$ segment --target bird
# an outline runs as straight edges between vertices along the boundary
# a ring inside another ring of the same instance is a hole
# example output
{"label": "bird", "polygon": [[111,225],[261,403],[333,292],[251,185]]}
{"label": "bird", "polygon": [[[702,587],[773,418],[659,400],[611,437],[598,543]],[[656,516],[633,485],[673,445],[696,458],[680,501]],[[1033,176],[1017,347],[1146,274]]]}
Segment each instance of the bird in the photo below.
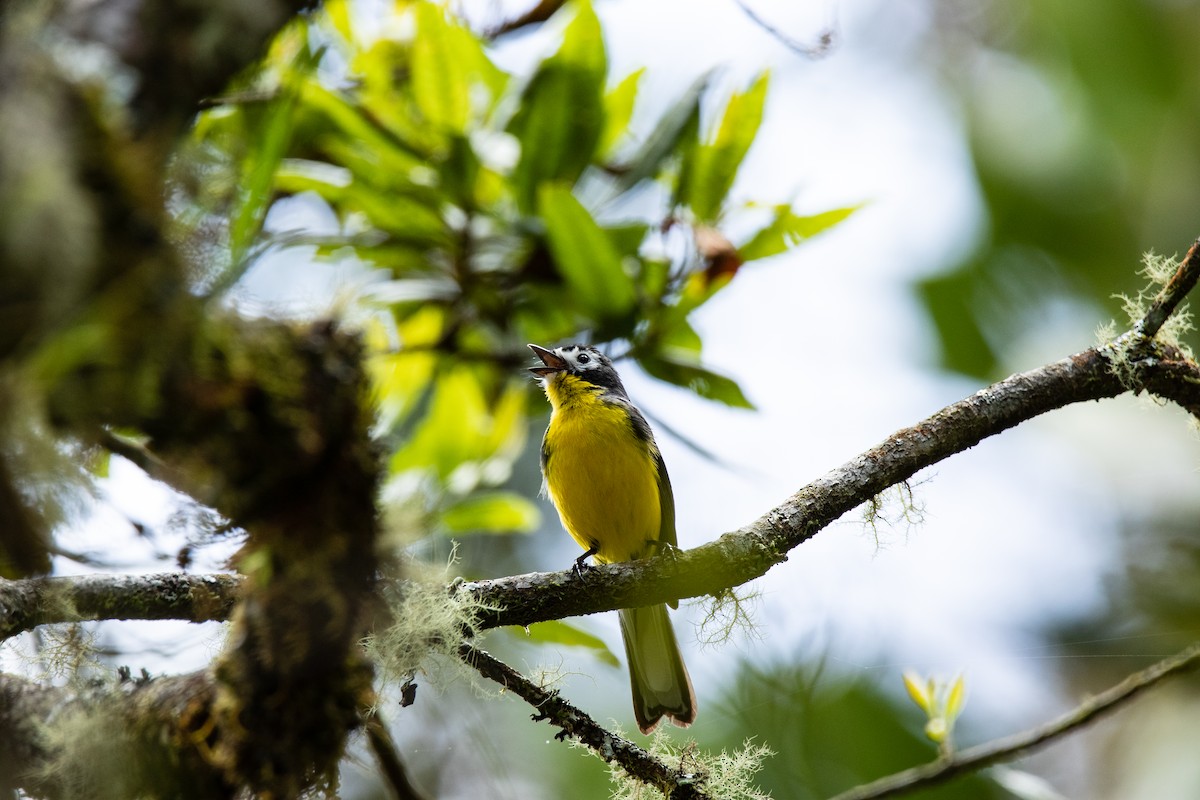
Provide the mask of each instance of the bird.
{"label": "bird", "polygon": [[[529,344],[541,364],[529,369],[538,377],[553,410],[542,442],[540,458],[545,490],[559,514],[563,527],[585,551],[575,562],[579,570],[590,555],[598,564],[636,560],[677,545],[673,491],[664,461],[646,418],[632,403],[611,360],[593,346],[573,344],[551,349]],[[698,712],[695,694],[664,603],[618,611],[629,669],[634,712],[639,731],[648,735],[664,716],[680,727],[689,727]]]}

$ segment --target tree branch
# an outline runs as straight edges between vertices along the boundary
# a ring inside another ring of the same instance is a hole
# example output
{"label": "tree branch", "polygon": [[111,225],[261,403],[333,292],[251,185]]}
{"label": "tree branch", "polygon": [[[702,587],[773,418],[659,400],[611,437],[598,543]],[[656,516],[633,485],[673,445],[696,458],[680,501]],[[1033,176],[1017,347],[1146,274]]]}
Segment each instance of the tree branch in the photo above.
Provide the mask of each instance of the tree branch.
{"label": "tree branch", "polygon": [[[1145,388],[1194,412],[1200,408],[1200,368],[1172,348],[1126,334],[1118,342],[1090,349],[1051,364],[1010,377],[945,408],[914,426],[898,431],[877,446],[824,475],[751,524],[694,549],[633,562],[600,565],[578,574],[574,569],[460,583],[458,588],[494,610],[482,613],[480,628],[516,625],[717,593],[759,577],[787,558],[789,552],[847,512],[922,469],[1045,412],[1080,402],[1116,396],[1132,389],[1125,381],[1133,379],[1136,392]],[[1123,377],[1112,367],[1119,358],[1128,365]]]}
{"label": "tree branch", "polygon": [[1129,676],[1118,684],[1090,698],[1069,712],[1046,724],[1024,732],[958,752],[946,758],[906,770],[854,788],[835,796],[832,800],[874,800],[928,788],[948,781],[963,774],[1012,758],[1048,744],[1115,710],[1166,678],[1200,668],[1200,641],[1175,655]]}
{"label": "tree branch", "polygon": [[0,790],[24,789],[31,796],[74,797],[94,795],[97,785],[104,785],[106,796],[130,796],[200,798],[232,797],[237,788],[212,768],[204,754],[214,732],[207,710],[216,697],[215,682],[210,674],[202,673],[144,681],[127,681],[115,686],[43,686],[18,676],[0,674]]}
{"label": "tree branch", "polygon": [[164,573],[151,575],[93,575],[35,578],[13,581],[0,579],[0,641],[43,624],[104,619],[185,620],[196,622],[228,619],[242,583],[241,576],[225,574],[191,575],[179,573]]}
{"label": "tree branch", "polygon": [[702,788],[703,776],[670,767],[637,745],[606,730],[585,713],[563,700],[557,691],[549,691],[533,683],[507,665],[485,652],[469,645],[460,647],[460,657],[486,677],[518,695],[538,711],[532,718],[535,722],[544,720],[561,729],[555,738],[562,740],[570,736],[591,749],[606,762],[616,762],[631,776],[657,788],[673,800],[701,800],[710,796]]}
{"label": "tree branch", "polygon": [[[1119,395],[1128,389],[1111,368],[1111,360],[1124,348],[1112,345],[1091,349],[1033,371],[1015,375],[950,406],[914,426],[901,431],[814,482],[752,524],[700,547],[636,562],[599,565],[580,574],[571,569],[460,583],[451,590],[465,591],[495,610],[484,612],[478,623],[479,630],[600,612],[652,602],[714,594],[753,579],[785,560],[788,552],[846,512],[925,467],[1044,412],[1076,402]],[[9,636],[36,625],[92,618],[108,604],[121,608],[125,619],[225,619],[238,577],[219,575],[215,586],[208,582],[214,576],[173,576],[169,574],[112,578],[89,577],[76,598],[71,578],[30,579],[0,585],[0,636]],[[1169,348],[1147,346],[1130,355],[1135,373],[1146,389],[1200,415],[1200,368]],[[157,600],[149,588],[170,580],[218,594],[218,605],[192,604],[174,588]],[[35,601],[43,586],[69,602],[39,606]],[[142,596],[135,601],[120,596],[131,592]]]}
{"label": "tree branch", "polygon": [[1174,275],[1158,294],[1143,318],[1136,327],[1136,331],[1149,338],[1153,338],[1173,312],[1195,285],[1200,276],[1200,240],[1196,240],[1191,247]]}

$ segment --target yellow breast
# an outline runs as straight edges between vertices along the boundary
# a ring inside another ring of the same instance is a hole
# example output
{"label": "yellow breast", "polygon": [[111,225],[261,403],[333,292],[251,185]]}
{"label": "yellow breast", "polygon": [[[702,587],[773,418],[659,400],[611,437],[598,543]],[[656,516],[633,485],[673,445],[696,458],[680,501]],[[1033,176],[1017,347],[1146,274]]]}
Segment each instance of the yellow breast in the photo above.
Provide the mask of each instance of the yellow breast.
{"label": "yellow breast", "polygon": [[547,488],[566,529],[584,549],[598,548],[595,558],[599,562],[624,561],[644,556],[659,537],[661,514],[656,464],[652,444],[637,438],[624,408],[605,402],[596,393],[556,382],[547,390],[554,408],[544,444],[547,456],[545,477]]}

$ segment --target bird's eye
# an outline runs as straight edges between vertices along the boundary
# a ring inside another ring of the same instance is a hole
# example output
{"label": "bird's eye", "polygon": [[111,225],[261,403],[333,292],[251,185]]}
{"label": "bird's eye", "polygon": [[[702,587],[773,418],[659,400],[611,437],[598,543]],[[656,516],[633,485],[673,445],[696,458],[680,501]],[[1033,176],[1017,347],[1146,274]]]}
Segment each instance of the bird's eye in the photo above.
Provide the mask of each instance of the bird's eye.
{"label": "bird's eye", "polygon": [[589,363],[591,359],[585,352],[584,354],[580,354],[577,358],[578,363],[583,364]]}

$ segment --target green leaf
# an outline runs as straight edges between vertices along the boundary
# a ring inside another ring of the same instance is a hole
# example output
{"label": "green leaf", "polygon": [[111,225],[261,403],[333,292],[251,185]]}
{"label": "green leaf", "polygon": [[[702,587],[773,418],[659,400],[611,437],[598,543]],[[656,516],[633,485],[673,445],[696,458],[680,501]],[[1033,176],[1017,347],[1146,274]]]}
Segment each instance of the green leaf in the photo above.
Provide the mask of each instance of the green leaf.
{"label": "green leaf", "polygon": [[312,80],[305,84],[301,93],[301,102],[306,112],[321,117],[323,122],[334,125],[335,130],[320,143],[327,148],[334,142],[344,143],[344,149],[349,151],[353,143],[353,152],[369,154],[376,170],[382,170],[389,174],[407,176],[416,168],[425,168],[425,157],[373,123],[351,100],[344,96],[326,89]]}
{"label": "green leaf", "polygon": [[731,379],[694,364],[672,357],[664,353],[658,353],[654,355],[640,356],[637,361],[649,374],[668,383],[686,388],[700,396],[732,407],[754,409],[753,405],[745,396],[736,382]]}
{"label": "green leaf", "polygon": [[565,279],[575,300],[587,311],[598,319],[617,317],[630,311],[636,299],[632,282],[623,269],[621,256],[614,243],[567,187],[561,184],[546,184],[538,191],[538,212],[546,224],[547,243],[559,272]]}
{"label": "green leaf", "polygon": [[628,189],[645,179],[654,177],[661,171],[667,159],[698,125],[701,98],[712,76],[712,70],[701,75],[674,105],[659,120],[640,148],[623,166],[616,181],[618,190]]}
{"label": "green leaf", "polygon": [[298,52],[294,65],[285,71],[278,95],[261,109],[245,110],[247,117],[256,130],[250,141],[256,143],[243,160],[239,184],[241,188],[236,200],[229,227],[230,271],[221,281],[221,285],[230,286],[246,268],[247,257],[259,233],[270,205],[276,172],[291,141],[295,113],[299,100],[299,86],[316,67],[322,52],[309,50],[306,32],[299,35]]}
{"label": "green leaf", "polygon": [[737,248],[739,256],[746,262],[783,253],[803,240],[829,229],[843,221],[862,206],[853,206],[834,209],[816,214],[803,216],[795,214],[787,204],[774,206],[775,216],[771,223],[757,232],[744,244]]}
{"label": "green leaf", "polygon": [[586,648],[593,650],[595,656],[603,662],[612,666],[619,666],[620,662],[603,640],[587,632],[576,626],[562,621],[553,620],[531,624],[525,628],[529,639],[543,643]]}
{"label": "green leaf", "polygon": [[603,230],[622,256],[637,257],[650,227],[646,223],[630,222],[617,225],[605,226]]}
{"label": "green leaf", "polygon": [[451,534],[483,533],[502,534],[517,533],[528,533],[536,529],[540,522],[540,512],[535,503],[520,495],[509,492],[488,492],[474,494],[456,503],[443,511],[441,515],[441,524]]}
{"label": "green leaf", "polygon": [[411,59],[413,95],[418,109],[428,122],[436,128],[462,133],[466,128],[470,113],[470,85],[469,62],[451,37],[451,28],[441,7],[431,3],[419,3],[416,7],[417,31],[413,41]]}
{"label": "green leaf", "polygon": [[354,42],[353,28],[350,11],[350,0],[327,0],[322,7],[326,19],[331,27],[348,43]]}
{"label": "green leaf", "polygon": [[108,478],[110,475],[111,457],[111,452],[104,449],[98,448],[89,456],[87,465],[90,472],[95,478]]}
{"label": "green leaf", "polygon": [[547,181],[562,181],[573,184],[591,162],[604,124],[603,90],[606,68],[606,59],[601,28],[589,2],[580,2],[574,19],[566,29],[559,51],[543,62],[525,89],[519,108],[507,128],[521,144],[521,154],[512,176],[519,205],[526,211],[536,204],[538,186]]}
{"label": "green leaf", "polygon": [[692,162],[686,172],[686,182],[681,188],[681,200],[691,208],[697,220],[702,222],[715,223],[721,214],[723,203],[732,186],[742,162],[757,134],[762,118],[768,83],[768,74],[763,72],[745,93],[734,93],[725,108],[720,124],[712,141],[701,143],[692,154]]}
{"label": "green leaf", "polygon": [[628,132],[627,129],[632,117],[640,80],[647,69],[643,67],[626,76],[621,82],[604,96],[605,121],[596,151],[602,157],[607,157]]}
{"label": "green leaf", "polygon": [[669,357],[677,354],[675,360],[686,364],[688,359],[698,359],[702,346],[702,341],[699,335],[684,316],[665,317],[666,325],[659,335],[658,341],[661,352]]}

